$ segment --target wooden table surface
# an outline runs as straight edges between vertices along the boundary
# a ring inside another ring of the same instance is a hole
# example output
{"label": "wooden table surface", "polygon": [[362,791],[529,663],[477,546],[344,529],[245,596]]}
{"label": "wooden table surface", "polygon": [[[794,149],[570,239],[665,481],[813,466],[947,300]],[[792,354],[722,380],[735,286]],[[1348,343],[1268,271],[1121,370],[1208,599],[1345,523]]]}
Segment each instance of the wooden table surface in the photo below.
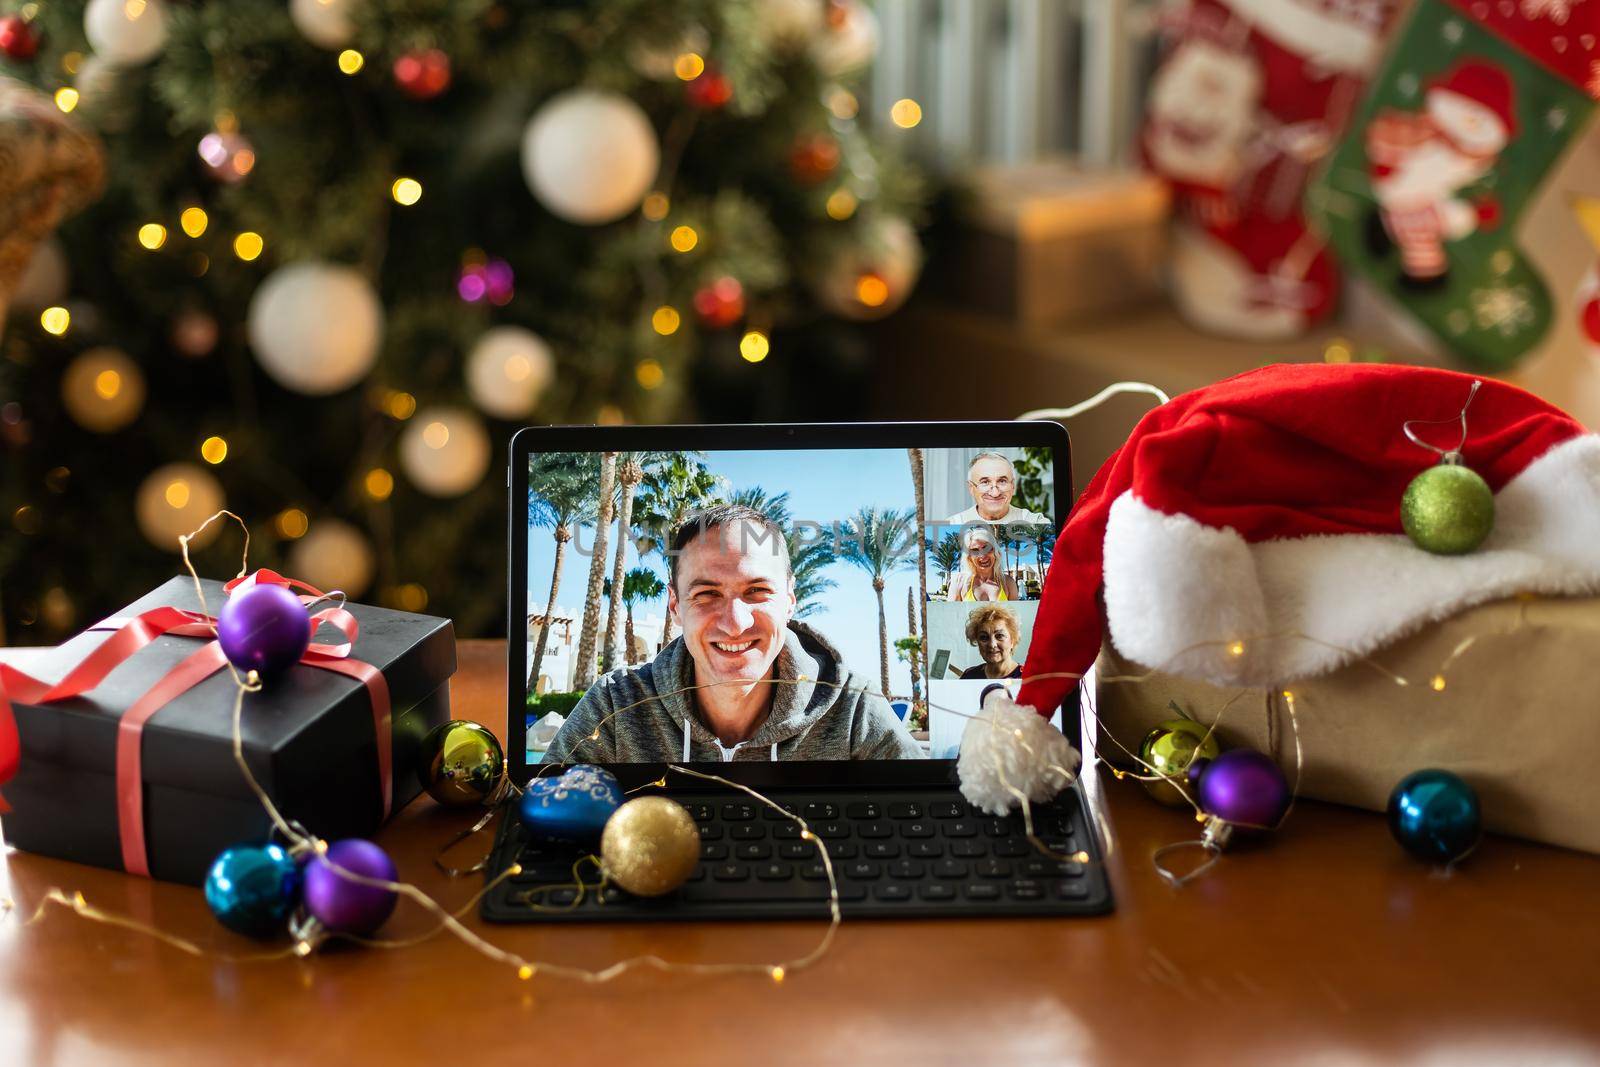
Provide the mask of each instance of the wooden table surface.
{"label": "wooden table surface", "polygon": [[[1272,842],[1231,854],[1203,880],[1180,892],[1160,882],[1149,863],[1153,848],[1197,832],[1191,816],[1153,804],[1130,782],[1102,781],[1106,816],[1115,838],[1110,864],[1118,911],[1096,919],[844,923],[833,951],[817,966],[779,983],[746,976],[703,979],[641,971],[599,988],[540,978],[524,983],[447,936],[401,951],[341,948],[307,959],[240,965],[193,958],[142,936],[53,910],[38,924],[23,923],[49,886],[81,890],[92,904],[142,917],[220,951],[251,948],[212,921],[198,891],[11,851],[0,859],[0,894],[16,904],[0,921],[0,1065],[510,1063],[536,1064],[791,1063],[1021,1064],[1061,1063],[1345,1065],[1600,1064],[1600,1000],[1594,976],[1600,953],[1600,858],[1491,837],[1463,868],[1444,878],[1402,856],[1377,815],[1304,802]],[[823,931],[820,922],[494,928],[470,918],[472,928],[527,956],[595,967],[645,951],[682,961],[770,960],[803,953]],[[435,848],[473,817],[420,799],[379,836],[407,876],[447,903],[467,901],[478,880],[449,881],[432,870]],[[453,713],[499,727],[504,707],[503,644],[463,641]],[[426,916],[405,904],[385,931],[392,936],[426,928]]]}

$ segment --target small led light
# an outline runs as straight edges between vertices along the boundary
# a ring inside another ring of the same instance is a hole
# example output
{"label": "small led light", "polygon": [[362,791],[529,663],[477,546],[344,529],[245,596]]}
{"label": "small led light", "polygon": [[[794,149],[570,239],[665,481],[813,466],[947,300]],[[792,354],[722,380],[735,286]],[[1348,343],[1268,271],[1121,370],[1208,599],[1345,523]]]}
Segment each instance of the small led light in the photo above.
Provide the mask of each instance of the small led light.
{"label": "small led light", "polygon": [[1332,364],[1345,364],[1351,362],[1352,356],[1352,350],[1349,344],[1340,338],[1329,342],[1324,348],[1323,355],[1325,363]]}
{"label": "small led light", "polygon": [[308,518],[304,512],[297,508],[287,508],[277,516],[276,523],[278,532],[284,537],[291,540],[300,538],[306,533],[309,527]]}
{"label": "small led light", "polygon": [[639,385],[646,390],[652,390],[657,388],[664,382],[665,374],[663,367],[659,362],[653,359],[646,359],[639,362],[635,369],[635,376]]}
{"label": "small led light", "polygon": [[1234,641],[1228,647],[1229,654],[1236,657],[1242,656],[1245,651],[1245,646],[1243,642],[1239,641]]}
{"label": "small led light", "polygon": [[671,232],[670,243],[673,249],[681,253],[686,253],[694,249],[698,243],[698,234],[693,228],[687,225],[680,225]]}
{"label": "small led light", "polygon": [[169,483],[164,492],[164,498],[170,507],[180,510],[186,506],[190,498],[191,492],[187,482],[180,478]]}
{"label": "small led light", "polygon": [[1442,674],[1436,674],[1431,681],[1430,685],[1433,690],[1437,692],[1443,691],[1446,687],[1446,680]]}
{"label": "small led light", "polygon": [[294,950],[297,956],[302,958],[309,957],[314,949],[310,941],[302,940],[296,943]]}
{"label": "small led light", "polygon": [[894,103],[891,108],[891,119],[897,126],[907,129],[917,126],[922,118],[922,108],[916,101],[909,98],[902,98]]}
{"label": "small led light", "polygon": [[410,206],[415,204],[421,199],[423,190],[421,183],[411,177],[400,177],[395,180],[391,188],[391,194],[394,200],[403,206]]}
{"label": "small led light", "polygon": [[522,872],[523,869],[520,863],[513,862],[507,869],[506,873],[508,877],[514,877]]}
{"label": "small led light", "polygon": [[428,424],[423,430],[422,437],[425,444],[429,447],[436,450],[442,449],[448,444],[451,435],[448,427],[444,422],[436,420]]}
{"label": "small led light", "polygon": [[746,361],[753,364],[762,362],[769,355],[770,343],[767,335],[757,330],[751,330],[744,334],[740,342],[740,355]]}
{"label": "small led light", "polygon": [[841,120],[852,120],[859,112],[859,103],[854,94],[844,88],[838,88],[827,95],[826,105],[830,112],[837,118]]}
{"label": "small led light", "polygon": [[139,243],[148,250],[156,250],[164,246],[167,236],[166,227],[158,223],[152,222],[142,225],[138,232]]}
{"label": "small led light", "polygon": [[94,380],[94,392],[101,398],[105,400],[115,399],[121,391],[122,385],[122,378],[119,372],[108,368],[97,374]]}
{"label": "small led light", "polygon": [[800,836],[801,840],[808,841],[815,840],[815,836],[810,830],[803,830]]}
{"label": "small led light", "polygon": [[415,413],[417,405],[416,398],[411,394],[400,390],[389,395],[386,400],[385,409],[389,415],[397,420],[403,421],[409,418]]}
{"label": "small led light", "polygon": [[77,89],[70,87],[60,87],[54,95],[54,100],[57,107],[64,113],[69,113],[73,111],[80,101],[80,95]]}
{"label": "small led light", "polygon": [[825,209],[828,216],[836,221],[843,221],[853,216],[858,206],[858,200],[848,189],[838,189],[829,196],[825,205]]}
{"label": "small led light", "polygon": [[662,305],[655,310],[651,318],[651,326],[657,334],[664,336],[670,336],[678,330],[681,323],[680,313],[670,305]]}
{"label": "small led light", "polygon": [[392,493],[394,485],[394,479],[391,473],[383,468],[374,468],[368,471],[364,479],[364,489],[370,498],[381,501],[387,499]]}
{"label": "small led light", "polygon": [[664,193],[658,191],[649,193],[644,199],[641,210],[645,218],[651,221],[659,221],[667,215],[670,209],[670,198]]}
{"label": "small led light", "polygon": [[185,209],[180,216],[180,225],[184,233],[191,238],[197,238],[204,234],[209,222],[207,213],[201,208],[197,206],[192,206]]}
{"label": "small led light", "polygon": [[780,983],[785,979],[786,971],[783,966],[772,966],[769,972],[771,979],[776,983]]}
{"label": "small led light", "polygon": [[868,307],[880,307],[887,302],[889,295],[889,288],[886,281],[880,276],[874,273],[867,273],[858,277],[856,285],[856,296],[860,303]]}
{"label": "small led light", "polygon": [[705,70],[705,62],[701,56],[693,52],[685,52],[676,57],[673,66],[674,73],[681,81],[691,81],[700,76]]}
{"label": "small led light", "polygon": [[339,55],[337,61],[339,70],[344,74],[353,76],[363,69],[365,62],[363,54],[355,49],[345,49]]}
{"label": "small led light", "polygon": [[226,459],[228,452],[228,445],[225,439],[219,436],[210,436],[202,444],[200,450],[203,458],[208,462],[214,465],[220,464]]}
{"label": "small led light", "polygon": [[66,333],[69,327],[71,317],[69,312],[64,306],[52,306],[44,309],[40,315],[40,322],[43,329],[50,334],[58,336]]}
{"label": "small led light", "polygon": [[240,259],[247,262],[252,261],[259,257],[264,248],[264,240],[260,235],[252,231],[246,231],[237,235],[233,243],[233,249],[236,256]]}
{"label": "small led light", "polygon": [[517,974],[518,978],[525,981],[531,979],[536,972],[534,967],[530,965],[524,964],[518,968]]}
{"label": "small led light", "polygon": [[427,606],[428,596],[426,589],[418,583],[407,583],[399,588],[397,592],[398,605],[404,610],[418,612]]}

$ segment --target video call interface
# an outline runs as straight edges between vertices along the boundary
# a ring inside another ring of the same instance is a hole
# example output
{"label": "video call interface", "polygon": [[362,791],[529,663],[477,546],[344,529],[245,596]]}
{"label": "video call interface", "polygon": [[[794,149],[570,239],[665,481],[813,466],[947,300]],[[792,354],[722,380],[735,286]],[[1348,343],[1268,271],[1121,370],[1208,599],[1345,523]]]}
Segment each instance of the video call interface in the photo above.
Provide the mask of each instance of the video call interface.
{"label": "video call interface", "polygon": [[1019,688],[1056,534],[1053,459],[1048,446],[984,448],[536,453],[529,458],[526,654],[526,757],[528,763],[726,762],[738,760],[955,759],[967,723],[989,687]]}

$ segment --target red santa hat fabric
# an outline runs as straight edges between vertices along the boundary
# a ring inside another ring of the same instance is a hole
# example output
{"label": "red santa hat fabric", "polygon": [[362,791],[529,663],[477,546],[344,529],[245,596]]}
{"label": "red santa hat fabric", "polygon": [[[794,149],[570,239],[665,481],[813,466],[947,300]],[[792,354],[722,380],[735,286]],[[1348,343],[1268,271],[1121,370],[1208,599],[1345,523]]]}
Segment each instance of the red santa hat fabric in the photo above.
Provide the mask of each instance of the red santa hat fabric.
{"label": "red santa hat fabric", "polygon": [[1500,68],[1479,60],[1470,60],[1461,63],[1430,84],[1429,94],[1450,94],[1480,106],[1494,115],[1500,122],[1499,140],[1503,143],[1516,136],[1518,129],[1512,101],[1513,91],[1509,76]]}
{"label": "red santa hat fabric", "polygon": [[[1398,509],[1407,484],[1439,457],[1406,439],[1401,426],[1408,420],[1451,420],[1467,400],[1473,377],[1443,370],[1386,365],[1279,365],[1252,371],[1174,399],[1147,414],[1087,487],[1057,540],[1017,701],[1048,713],[1077,682],[1050,674],[1088,672],[1107,634],[1121,654],[1146,666],[1219,684],[1270,686],[1334,670],[1426,624],[1478,603],[1523,592],[1567,594],[1600,592],[1600,440],[1560,410],[1514,386],[1486,380],[1470,406],[1464,460],[1495,490],[1495,530],[1478,552],[1458,557],[1435,556],[1413,546],[1403,533]],[[1457,423],[1416,428],[1441,449],[1456,445]]]}

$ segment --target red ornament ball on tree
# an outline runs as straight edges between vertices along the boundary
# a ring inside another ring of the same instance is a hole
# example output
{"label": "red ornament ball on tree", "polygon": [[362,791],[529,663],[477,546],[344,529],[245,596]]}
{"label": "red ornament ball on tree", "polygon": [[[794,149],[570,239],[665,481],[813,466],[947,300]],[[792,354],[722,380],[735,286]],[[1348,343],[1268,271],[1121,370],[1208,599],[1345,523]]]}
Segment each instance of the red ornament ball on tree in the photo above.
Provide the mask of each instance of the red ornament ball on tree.
{"label": "red ornament ball on tree", "polygon": [[1600,295],[1589,300],[1583,307],[1580,313],[1580,323],[1584,336],[1590,345],[1600,347]]}
{"label": "red ornament ball on tree", "polygon": [[688,83],[685,88],[685,96],[690,105],[700,110],[711,111],[722,109],[733,97],[733,87],[729,79],[714,68],[707,67],[703,72]]}
{"label": "red ornament ball on tree", "polygon": [[742,284],[735,278],[724,276],[701,288],[694,294],[693,303],[697,315],[702,323],[709,328],[724,329],[736,324],[743,316],[745,308]]}
{"label": "red ornament ball on tree", "polygon": [[41,36],[29,21],[16,14],[0,18],[0,52],[12,60],[23,62],[33,59],[37,53],[41,42]]}
{"label": "red ornament ball on tree", "polygon": [[448,89],[451,83],[451,65],[449,57],[444,51],[435,48],[404,53],[394,63],[393,72],[396,83],[404,94],[416,100],[427,100],[437,97]]}
{"label": "red ornament ball on tree", "polygon": [[791,174],[796,182],[805,185],[816,185],[830,177],[838,169],[841,154],[838,142],[828,134],[816,133],[799,136],[791,149],[789,161]]}

